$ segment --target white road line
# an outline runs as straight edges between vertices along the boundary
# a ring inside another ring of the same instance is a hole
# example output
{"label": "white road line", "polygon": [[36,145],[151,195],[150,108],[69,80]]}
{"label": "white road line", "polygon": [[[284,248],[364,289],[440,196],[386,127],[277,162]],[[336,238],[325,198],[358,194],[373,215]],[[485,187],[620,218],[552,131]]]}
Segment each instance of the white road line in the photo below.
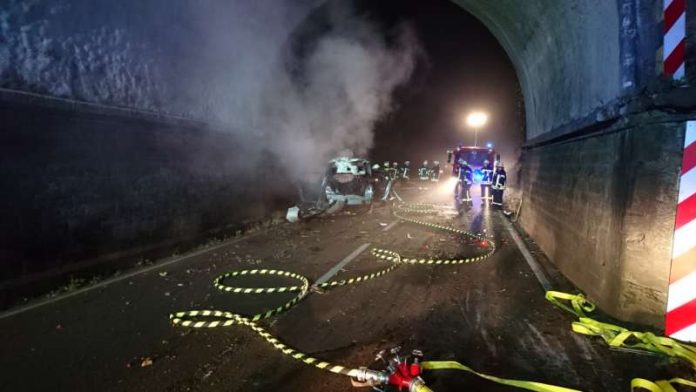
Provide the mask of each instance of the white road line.
{"label": "white road line", "polygon": [[399,220],[396,220],[392,222],[387,226],[382,230],[385,232],[390,230],[399,223]]}
{"label": "white road line", "polygon": [[72,297],[86,293],[136,276],[142,274],[156,270],[218,249],[227,246],[246,240],[259,235],[264,232],[257,232],[233,239],[208,248],[196,251],[192,253],[150,266],[132,271],[123,275],[108,279],[87,287],[41,301],[40,301],[0,313],[0,320],[7,318]]}
{"label": "white road line", "polygon": [[366,243],[356,249],[328,271],[317,280],[313,285],[313,287],[326,282],[336,274],[346,265],[353,260],[368,248],[372,244]]}
{"label": "white road line", "polygon": [[505,218],[503,218],[503,222],[518,248],[525,259],[541,285],[545,292],[552,289],[552,285],[544,273],[541,267],[531,254],[510,222]]}

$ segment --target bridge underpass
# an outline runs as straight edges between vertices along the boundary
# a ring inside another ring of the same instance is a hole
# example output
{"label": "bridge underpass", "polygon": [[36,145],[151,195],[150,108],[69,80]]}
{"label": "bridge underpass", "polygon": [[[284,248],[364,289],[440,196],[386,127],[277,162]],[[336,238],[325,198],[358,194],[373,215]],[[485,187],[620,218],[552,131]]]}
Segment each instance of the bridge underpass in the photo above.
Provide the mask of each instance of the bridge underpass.
{"label": "bridge underpass", "polygon": [[[664,329],[686,124],[694,115],[693,19],[687,13],[684,79],[675,80],[664,73],[663,3],[659,1],[460,1],[454,1],[481,21],[498,40],[514,65],[524,98],[526,134],[518,177],[510,186],[521,200],[518,224],[556,288],[586,293],[604,313],[642,329]],[[119,268],[187,249],[214,234],[229,235],[289,204],[289,183],[276,184],[261,197],[238,191],[276,182],[271,172],[252,178],[237,175],[253,169],[228,156],[250,142],[238,134],[219,131],[227,119],[203,122],[173,115],[140,89],[158,90],[157,77],[139,79],[159,65],[142,52],[122,50],[118,30],[104,29],[102,41],[91,43],[131,59],[113,67],[102,89],[62,94],[56,85],[41,89],[41,84],[60,79],[59,73],[37,72],[35,79],[12,84],[12,66],[3,65],[3,146],[8,146],[2,165],[6,207],[3,231],[3,298],[8,308],[33,290],[75,272]],[[191,333],[171,329],[161,317],[171,311],[213,303],[229,309],[229,299],[212,291],[209,281],[220,272],[256,265],[302,272],[315,280],[362,241],[377,239],[417,252],[429,249],[409,237],[441,239],[400,223],[386,233],[380,223],[391,224],[388,208],[364,218],[349,216],[304,225],[263,230],[259,238],[276,238],[278,229],[289,238],[284,245],[268,247],[268,240],[244,239],[172,267],[143,274],[0,320],[0,326],[13,341],[2,351],[3,368],[14,370],[5,385],[21,389],[90,389],[138,390],[161,384],[164,390],[218,389],[349,390],[346,379],[313,371],[283,358],[243,329]],[[475,210],[453,222],[476,231],[487,227],[504,246],[488,264],[422,272],[407,271],[353,288],[315,295],[286,315],[269,320],[270,328],[280,337],[318,357],[361,365],[387,344],[419,347],[438,359],[456,359],[499,376],[537,380],[585,390],[626,390],[632,377],[656,379],[689,372],[655,365],[661,358],[609,351],[604,345],[569,332],[571,319],[544,301],[537,280],[505,230],[502,215]],[[158,34],[158,23],[145,28],[124,15],[95,15],[91,4],[73,4],[73,23],[85,29],[71,38],[80,47],[101,17],[125,18],[121,30],[154,36],[165,48],[172,43]],[[183,107],[201,96],[213,106],[224,96],[195,76],[185,92],[169,89]],[[466,375],[429,377],[439,390],[495,390],[496,386]],[[40,6],[24,16],[29,34],[50,35]],[[143,15],[177,17],[177,11],[202,18],[180,3],[167,11],[128,4]],[[290,14],[293,22],[272,32],[280,37],[296,30],[316,8]],[[129,76],[133,81],[127,98],[99,93]],[[372,261],[366,255],[341,273],[370,268]],[[238,305],[252,312],[267,301],[256,299]],[[47,377],[23,381],[39,369],[52,368]],[[357,317],[365,303],[376,302],[369,316]],[[81,365],[96,377],[89,379],[74,376]],[[430,194],[412,191],[411,198],[433,201]],[[152,367],[139,368],[147,356],[154,360]],[[77,73],[100,72],[77,65]],[[306,333],[316,325],[319,337]],[[213,55],[205,61],[228,61]],[[83,86],[96,80],[87,74]],[[77,354],[59,360],[70,349]],[[373,300],[381,292],[387,299]]]}

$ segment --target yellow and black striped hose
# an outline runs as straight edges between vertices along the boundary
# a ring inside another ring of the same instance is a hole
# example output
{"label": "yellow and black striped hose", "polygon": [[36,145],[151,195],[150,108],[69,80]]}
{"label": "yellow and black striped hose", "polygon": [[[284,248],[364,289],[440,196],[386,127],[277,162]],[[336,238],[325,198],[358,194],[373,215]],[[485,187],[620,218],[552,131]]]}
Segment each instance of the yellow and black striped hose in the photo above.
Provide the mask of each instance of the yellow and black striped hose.
{"label": "yellow and black striped hose", "polygon": [[[376,385],[386,383],[388,375],[382,372],[361,368],[352,368],[323,361],[291,348],[280,341],[262,327],[257,322],[290,309],[308,295],[311,284],[306,277],[292,272],[272,269],[253,269],[229,272],[214,279],[214,286],[221,291],[237,294],[267,294],[297,292],[296,296],[286,303],[276,308],[250,316],[219,310],[192,310],[173,313],[169,316],[172,324],[185,327],[198,328],[228,327],[237,324],[250,328],[275,348],[287,356],[320,369],[366,381],[371,381]],[[628,346],[686,359],[696,368],[696,348],[679,343],[669,338],[657,337],[649,333],[636,333],[611,324],[601,323],[587,317],[586,313],[595,309],[583,296],[550,291],[545,295],[550,302],[578,316],[579,320],[572,325],[574,331],[582,334],[600,336],[611,346],[624,346],[629,337],[637,338],[637,342]],[[490,257],[496,250],[495,243],[484,237],[458,228],[437,224],[406,216],[404,214],[432,214],[438,211],[433,206],[425,204],[400,204],[393,213],[401,220],[478,240],[482,247],[487,249],[485,253],[477,256],[457,259],[407,258],[392,250],[375,248],[370,251],[377,259],[391,263],[388,267],[369,274],[315,285],[319,288],[328,288],[358,283],[382,276],[404,264],[433,265],[457,265],[482,261]],[[538,392],[580,392],[572,389],[530,381],[505,379],[478,372],[456,361],[426,361],[422,363],[424,371],[444,369],[465,371],[497,383]],[[276,276],[298,280],[298,285],[264,288],[237,287],[224,284],[225,280],[250,275]],[[652,382],[637,378],[632,381],[630,390],[643,389],[652,392],[676,392],[673,385],[696,387],[695,382],[679,378]],[[431,391],[422,383],[415,386],[418,392]],[[564,304],[562,300],[568,301],[569,305]]]}
{"label": "yellow and black striped hose", "polygon": [[[291,348],[274,337],[262,327],[257,322],[290,309],[309,294],[310,282],[306,277],[292,272],[272,269],[253,269],[229,272],[214,279],[214,286],[221,291],[237,294],[265,294],[297,292],[296,296],[286,303],[270,310],[253,315],[244,315],[228,311],[214,310],[191,310],[172,313],[169,317],[172,324],[184,327],[197,328],[210,328],[227,327],[238,324],[250,328],[274,347],[286,355],[309,365],[338,374],[341,374],[356,378],[379,378],[381,374],[364,369],[359,369],[328,363]],[[487,247],[486,253],[478,256],[458,259],[406,258],[394,251],[376,248],[370,251],[379,260],[390,262],[389,266],[373,273],[351,278],[331,281],[316,285],[319,288],[329,288],[363,282],[385,275],[403,264],[442,265],[455,265],[483,261],[495,253],[495,243],[478,235],[453,227],[435,224],[403,216],[404,212],[428,214],[434,211],[432,207],[427,205],[400,205],[394,213],[399,219],[432,228],[468,237],[482,241]],[[264,288],[238,287],[232,286],[223,283],[228,279],[253,275],[278,276],[297,280],[299,285]],[[387,381],[384,379],[376,381]]]}

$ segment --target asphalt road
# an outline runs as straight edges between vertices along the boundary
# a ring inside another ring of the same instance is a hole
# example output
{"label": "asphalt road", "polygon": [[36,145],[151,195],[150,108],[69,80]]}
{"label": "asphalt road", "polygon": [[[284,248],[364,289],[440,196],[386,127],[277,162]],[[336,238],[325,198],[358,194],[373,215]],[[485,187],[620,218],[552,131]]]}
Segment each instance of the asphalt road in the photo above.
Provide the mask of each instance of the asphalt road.
{"label": "asphalt road", "polygon": [[[171,327],[168,312],[190,309],[219,309],[251,314],[285,303],[292,295],[236,295],[219,292],[210,284],[215,276],[234,269],[273,268],[298,272],[315,281],[364,244],[394,249],[407,256],[480,254],[482,250],[469,242],[395,219],[389,206],[377,206],[370,212],[358,211],[296,224],[283,224],[150,271],[8,317],[0,318],[0,391],[352,391],[348,378],[321,371],[286,357],[243,326],[203,331]],[[512,239],[499,212],[477,206],[459,217],[446,210],[431,220],[485,232],[497,242],[499,250],[485,262],[456,266],[404,266],[387,275],[371,281],[312,294],[289,311],[261,322],[278,338],[297,349],[329,361],[355,367],[371,365],[376,351],[398,345],[422,350],[427,359],[455,359],[478,370],[498,376],[546,382],[589,391],[628,391],[632,377],[655,378],[671,374],[664,358],[610,350],[600,341],[570,332],[571,316],[546,303],[541,286]],[[513,390],[459,371],[426,372],[424,378],[435,391],[504,391]],[[346,264],[334,278],[353,276],[382,267],[366,250]],[[427,190],[413,188],[401,191],[407,199],[447,204],[450,195],[430,184]],[[530,244],[554,287],[569,291],[573,289]],[[277,279],[238,282],[271,286],[290,282]],[[150,366],[141,366],[146,359],[153,360]]]}

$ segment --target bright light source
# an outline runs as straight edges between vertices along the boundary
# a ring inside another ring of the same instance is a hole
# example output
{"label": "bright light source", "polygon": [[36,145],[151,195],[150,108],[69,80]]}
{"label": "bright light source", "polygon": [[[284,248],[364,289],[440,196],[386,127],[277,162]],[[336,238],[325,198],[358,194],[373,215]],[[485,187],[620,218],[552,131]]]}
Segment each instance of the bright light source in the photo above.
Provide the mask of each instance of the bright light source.
{"label": "bright light source", "polygon": [[490,149],[493,148],[493,143],[490,143],[490,142],[486,144],[486,147]]}
{"label": "bright light source", "polygon": [[466,121],[467,125],[476,128],[478,128],[486,124],[488,119],[488,115],[486,113],[482,112],[473,112],[467,115]]}

